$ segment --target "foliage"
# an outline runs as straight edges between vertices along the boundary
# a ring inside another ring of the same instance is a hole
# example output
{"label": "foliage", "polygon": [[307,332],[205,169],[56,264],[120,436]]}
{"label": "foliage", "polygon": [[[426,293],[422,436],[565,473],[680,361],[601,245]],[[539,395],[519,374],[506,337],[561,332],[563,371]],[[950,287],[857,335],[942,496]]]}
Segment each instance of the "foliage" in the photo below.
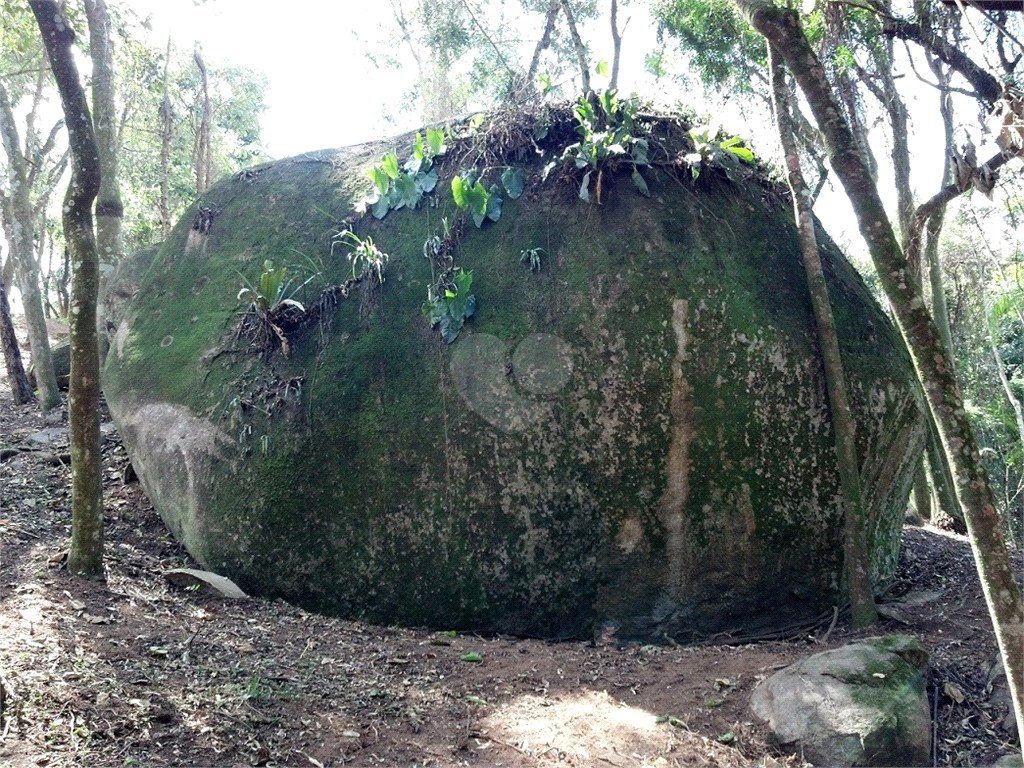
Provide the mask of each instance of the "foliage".
{"label": "foliage", "polygon": [[[648,165],[648,140],[637,135],[640,129],[637,118],[638,106],[636,99],[619,100],[615,90],[606,90],[591,97],[581,97],[573,109],[578,124],[577,131],[582,140],[566,147],[559,162],[574,165],[577,170],[585,170],[579,189],[579,197],[589,203],[591,178],[594,179],[595,197],[597,204],[601,203],[605,170],[622,166],[631,167],[631,178],[639,193],[649,197],[650,191],[638,168]],[[558,162],[547,167],[547,173]]]}
{"label": "foliage", "polygon": [[470,292],[473,280],[473,273],[460,268],[454,275],[450,284],[438,291],[432,286],[428,287],[428,297],[421,310],[429,318],[431,328],[439,324],[443,341],[449,344],[455,340],[466,319],[472,317],[476,310],[476,296]]}
{"label": "foliage", "polygon": [[[193,151],[203,103],[197,97],[200,82],[191,53],[172,48],[169,63],[166,51],[148,46],[138,22],[125,14],[114,25],[120,39],[115,46],[118,101],[122,104],[120,175],[125,208],[124,229],[125,245],[128,252],[161,239],[159,211],[161,137],[157,128],[162,122],[161,109],[169,108],[172,124],[169,164],[169,210],[171,221],[177,220],[196,197]],[[211,140],[213,163],[211,178],[220,178],[268,158],[261,145],[260,117],[266,108],[267,79],[261,71],[207,62],[213,113]],[[168,104],[162,105],[164,64],[168,64]]]}
{"label": "foliage", "polygon": [[275,269],[272,260],[264,260],[264,269],[254,285],[242,276],[244,285],[237,294],[237,300],[247,302],[247,307],[238,330],[239,334],[245,335],[256,348],[269,353],[278,343],[284,356],[289,357],[290,345],[283,327],[288,319],[300,316],[305,312],[304,305],[294,298],[301,290],[319,275],[319,270],[295,286],[296,276],[289,277],[289,267],[285,266]]}
{"label": "foliage", "polygon": [[752,164],[756,160],[751,150],[744,146],[744,140],[736,136],[719,140],[720,132],[716,124],[690,129],[690,136],[694,143],[694,151],[685,155],[684,160],[689,166],[695,179],[698,178],[703,168],[712,166],[721,168],[731,180],[736,181],[736,173],[741,167],[741,161]]}
{"label": "foliage", "polygon": [[255,285],[251,284],[242,276],[245,284],[237,295],[237,300],[248,302],[249,310],[264,315],[268,315],[285,306],[293,306],[303,311],[302,304],[291,298],[298,290],[298,288],[288,293],[295,278],[288,278],[288,266],[275,269],[271,260],[264,260],[264,268]]}
{"label": "foliage", "polygon": [[476,226],[480,228],[485,220],[498,221],[501,215],[502,205],[501,188],[496,184],[492,184],[489,189],[485,188],[476,176],[475,172],[469,171],[453,177],[451,186],[454,201],[459,208],[470,212]]}
{"label": "foliage", "polygon": [[[416,68],[417,77],[404,100],[409,103],[419,102],[421,122],[429,124],[449,120],[459,115],[509,102],[521,102],[539,98],[541,88],[553,93],[570,84],[577,65],[576,53],[565,23],[554,24],[549,35],[545,34],[546,17],[550,6],[549,0],[516,0],[500,3],[488,3],[483,0],[394,0],[391,4],[395,18],[392,39],[378,47],[388,49],[388,54],[371,54],[371,58],[379,67],[398,68],[405,63]],[[568,0],[578,24],[597,17],[597,0]]]}
{"label": "foliage", "polygon": [[336,235],[331,246],[331,252],[338,243],[344,243],[354,248],[347,256],[352,268],[351,275],[353,280],[373,275],[379,283],[383,283],[383,268],[389,258],[388,254],[380,250],[374,243],[371,237],[361,238],[350,230],[346,229]]}
{"label": "foliage", "polygon": [[435,189],[438,179],[437,171],[433,167],[434,160],[445,153],[444,136],[442,130],[427,128],[425,142],[422,134],[418,132],[415,136],[412,154],[400,168],[397,153],[391,152],[383,156],[380,162],[366,172],[373,183],[371,193],[361,202],[361,210],[369,208],[375,218],[382,219],[389,211],[404,208],[416,209],[423,197]]}
{"label": "foliage", "polygon": [[541,254],[544,249],[537,247],[530,249],[525,249],[521,251],[520,259],[520,263],[528,264],[531,271],[540,271],[541,267]]}
{"label": "foliage", "polygon": [[658,25],[659,38],[669,35],[677,39],[681,49],[687,54],[692,70],[696,72],[704,88],[710,92],[737,91],[750,94],[757,83],[765,85],[766,53],[763,38],[748,25],[730,0],[654,0],[651,13]]}

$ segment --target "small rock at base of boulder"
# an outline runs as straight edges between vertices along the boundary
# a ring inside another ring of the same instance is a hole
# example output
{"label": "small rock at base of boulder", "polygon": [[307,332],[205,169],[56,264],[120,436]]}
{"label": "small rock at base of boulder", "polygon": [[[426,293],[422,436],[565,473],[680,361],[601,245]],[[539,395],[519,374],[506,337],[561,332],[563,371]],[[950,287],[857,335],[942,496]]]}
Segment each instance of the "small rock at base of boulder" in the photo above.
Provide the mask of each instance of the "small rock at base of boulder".
{"label": "small rock at base of boulder", "polygon": [[[70,341],[61,341],[54,344],[50,347],[51,359],[57,381],[58,389],[62,391],[67,391],[69,387],[70,373]],[[37,388],[35,368],[33,363],[26,372],[30,385],[33,389]]]}
{"label": "small rock at base of boulder", "polygon": [[164,576],[170,583],[183,588],[196,588],[205,593],[232,599],[246,598],[247,596],[234,582],[223,576],[211,572],[194,569],[182,568],[165,571]]}
{"label": "small rock at base of boulder", "polygon": [[930,766],[931,725],[923,670],[929,656],[917,639],[902,634],[870,638],[808,657],[772,675],[756,687],[750,700],[754,715],[767,722],[775,740],[782,749],[799,753],[812,764],[827,766]]}

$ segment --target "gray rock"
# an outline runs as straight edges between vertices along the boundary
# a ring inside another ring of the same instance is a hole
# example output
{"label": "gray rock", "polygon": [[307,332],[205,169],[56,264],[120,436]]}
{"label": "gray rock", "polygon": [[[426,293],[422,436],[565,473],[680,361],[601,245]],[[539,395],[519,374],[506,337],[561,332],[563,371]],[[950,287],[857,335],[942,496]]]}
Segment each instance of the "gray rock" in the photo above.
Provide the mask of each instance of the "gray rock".
{"label": "gray rock", "polygon": [[[837,602],[842,569],[842,514],[834,439],[797,236],[789,209],[768,184],[702,177],[697,191],[662,176],[649,179],[651,198],[636,194],[621,175],[606,206],[587,205],[560,184],[541,182],[543,162],[522,161],[535,193],[507,201],[499,222],[451,230],[459,267],[473,271],[477,310],[450,345],[421,313],[428,288],[445,270],[423,257],[425,240],[442,235],[441,216],[459,217],[448,190],[456,164],[439,161],[436,200],[417,209],[394,210],[379,221],[352,208],[372,187],[364,172],[379,162],[385,145],[374,144],[272,163],[258,170],[258,184],[231,177],[212,187],[160,245],[121,265],[108,298],[116,330],[104,368],[104,393],[141,484],[172,532],[203,568],[229,576],[250,594],[285,598],[306,608],[386,624],[491,630],[549,637],[588,637],[605,621],[620,626],[619,639],[687,639],[726,631],[755,634],[814,620]],[[883,584],[896,569],[904,510],[925,434],[912,367],[901,339],[839,250],[823,236],[822,247],[858,430],[864,495],[871,503],[871,577]],[[287,329],[288,350],[242,321],[239,288],[258,282],[268,259],[299,286],[304,262],[323,260],[323,273],[294,298],[318,313]],[[367,281],[343,289],[353,270],[324,210],[390,254],[383,286]],[[518,260],[523,248],[545,246],[543,271],[532,272]],[[549,134],[575,136],[572,123]],[[403,154],[411,137],[393,143]]]}
{"label": "gray rock", "polygon": [[797,752],[815,765],[838,767],[853,766],[921,766],[930,764],[931,726],[923,671],[928,655],[916,638],[898,635],[870,638],[837,649],[813,655],[774,674],[755,688],[750,701],[753,714],[767,722],[778,745],[785,750]]}
{"label": "gray rock", "polygon": [[[62,391],[67,391],[69,387],[70,373],[70,342],[66,339],[51,344],[50,352],[58,387]],[[37,387],[34,364],[26,372],[30,384],[33,388]]]}
{"label": "gray rock", "polygon": [[183,568],[165,571],[164,576],[170,583],[183,588],[198,588],[205,593],[231,599],[240,599],[248,597],[234,582],[227,578],[211,572],[194,569]]}
{"label": "gray rock", "polygon": [[37,445],[49,445],[55,442],[66,442],[69,434],[69,429],[66,425],[47,428],[30,434],[25,438],[27,442]]}

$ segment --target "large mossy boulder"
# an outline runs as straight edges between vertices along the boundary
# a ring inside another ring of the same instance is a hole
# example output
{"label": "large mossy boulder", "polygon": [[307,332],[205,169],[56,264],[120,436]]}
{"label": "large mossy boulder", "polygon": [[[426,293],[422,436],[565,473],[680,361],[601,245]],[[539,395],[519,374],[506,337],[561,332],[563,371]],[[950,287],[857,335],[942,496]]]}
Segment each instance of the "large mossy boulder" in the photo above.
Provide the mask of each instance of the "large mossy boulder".
{"label": "large mossy boulder", "polygon": [[[394,210],[380,220],[355,210],[371,185],[365,173],[392,147],[404,158],[413,140],[310,153],[223,179],[198,201],[159,248],[126,265],[114,290],[120,315],[105,367],[105,394],[143,486],[173,533],[204,567],[233,578],[247,593],[282,597],[308,608],[383,623],[511,632],[551,637],[588,636],[596,624],[615,624],[621,637],[689,639],[720,632],[756,634],[813,620],[842,599],[841,509],[832,430],[810,304],[789,205],[775,187],[750,171],[732,178],[706,167],[697,182],[671,159],[687,147],[662,125],[662,165],[644,170],[651,198],[636,193],[627,170],[591,179],[591,203],[578,199],[579,176],[540,173],[573,137],[571,125],[554,125],[535,153],[532,138],[488,142],[487,127],[434,162],[441,179],[417,210]],[[870,515],[872,574],[882,584],[895,569],[904,507],[924,436],[911,364],[896,331],[833,243],[819,232],[857,420],[862,483]],[[303,290],[286,329],[287,357],[274,329],[260,328],[237,297],[244,284],[255,287],[268,259],[277,267],[322,264],[322,275]],[[475,162],[494,181],[506,166],[525,170],[523,196],[505,197],[499,220],[478,227],[451,199],[451,177]],[[455,266],[472,272],[476,311],[449,345],[421,311],[431,286]],[[389,255],[382,281],[353,281],[352,249],[336,237],[346,225]]]}

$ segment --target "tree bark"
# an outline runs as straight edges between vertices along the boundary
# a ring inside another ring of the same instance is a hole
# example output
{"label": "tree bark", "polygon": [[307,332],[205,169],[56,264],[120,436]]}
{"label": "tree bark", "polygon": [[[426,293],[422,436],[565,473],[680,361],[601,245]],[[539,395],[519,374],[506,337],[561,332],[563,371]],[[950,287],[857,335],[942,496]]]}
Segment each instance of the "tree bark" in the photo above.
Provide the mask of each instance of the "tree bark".
{"label": "tree bark", "polygon": [[4,85],[0,81],[0,134],[8,160],[9,193],[3,197],[0,214],[9,245],[9,258],[14,259],[28,334],[32,363],[35,369],[40,408],[44,413],[60,405],[61,400],[51,358],[39,281],[39,269],[35,258],[32,231],[34,218],[30,198],[34,177],[26,157],[22,153],[13,108]]}
{"label": "tree bark", "polygon": [[92,83],[93,119],[101,172],[101,181],[96,204],[96,238],[100,264],[99,269],[100,283],[97,307],[98,338],[101,360],[106,351],[106,315],[103,303],[103,292],[104,275],[110,274],[123,255],[122,227],[123,209],[119,185],[119,153],[115,96],[114,67],[110,19],[105,0],[85,0],[90,37],[90,55],[93,66]]}
{"label": "tree bark", "polygon": [[194,53],[194,60],[200,75],[200,81],[202,104],[202,111],[196,134],[195,155],[196,193],[201,196],[210,186],[212,169],[212,159],[210,139],[212,119],[212,105],[209,93],[208,75],[200,46],[197,42]]}
{"label": "tree bark", "polygon": [[89,110],[72,54],[73,32],[53,0],[30,0],[58,87],[67,124],[72,160],[71,177],[63,208],[63,227],[74,265],[70,317],[71,371],[69,397],[69,413],[72,469],[72,534],[68,560],[68,571],[89,578],[103,578],[103,519],[99,416],[99,359],[96,334],[96,308],[99,262],[93,226],[92,208],[101,184],[100,161]]}
{"label": "tree bark", "polygon": [[880,280],[910,348],[929,403],[939,426],[942,444],[955,474],[957,496],[964,514],[978,572],[1002,657],[1014,704],[1019,733],[1024,734],[1024,604],[1016,582],[988,478],[981,463],[977,442],[967,417],[955,371],[916,283],[908,274],[908,264],[878,194],[819,61],[808,44],[795,11],[776,7],[770,0],[734,0],[751,24],[778,49],[796,78],[823,133],[834,168],[850,200]]}
{"label": "tree bark", "polygon": [[581,74],[581,85],[583,96],[589,96],[592,92],[589,68],[589,63],[585,46],[579,33],[569,0],[560,0],[562,9],[565,16],[576,54]]}
{"label": "tree bark", "polygon": [[611,0],[610,16],[611,32],[613,43],[613,59],[611,67],[611,74],[608,88],[611,90],[616,90],[618,86],[618,79],[620,64],[622,33],[624,31],[625,25],[621,31],[617,24],[617,15],[618,5],[617,0]]}
{"label": "tree bark", "polygon": [[174,119],[173,108],[170,97],[169,80],[169,70],[172,51],[172,42],[169,35],[167,45],[163,75],[163,98],[159,109],[161,121],[160,184],[160,192],[158,202],[158,208],[160,216],[162,240],[167,238],[173,225],[170,219],[169,188],[170,149],[173,136],[173,123]]}
{"label": "tree bark", "polygon": [[5,285],[2,274],[0,274],[0,338],[2,342],[5,364],[15,404],[22,405],[31,402],[33,398],[33,392],[23,365],[10,311]]}
{"label": "tree bark", "polygon": [[543,34],[534,51],[526,78],[524,93],[529,94],[534,92],[541,53],[550,47],[552,35],[554,31],[557,14],[560,8],[560,0],[551,0],[546,14]]}
{"label": "tree bark", "polygon": [[999,80],[973,62],[968,56],[942,38],[918,24],[891,18],[882,23],[884,34],[916,42],[963,76],[975,90],[979,99],[991,108],[1001,96],[1003,90]]}
{"label": "tree bark", "polygon": [[877,623],[878,616],[874,601],[868,554],[867,516],[864,509],[856,447],[856,424],[850,407],[841,355],[827,286],[817,243],[809,189],[803,177],[792,122],[784,65],[776,50],[769,45],[769,67],[776,121],[800,236],[803,261],[815,319],[819,347],[830,405],[843,500],[844,520],[844,567],[853,623],[858,628]]}

